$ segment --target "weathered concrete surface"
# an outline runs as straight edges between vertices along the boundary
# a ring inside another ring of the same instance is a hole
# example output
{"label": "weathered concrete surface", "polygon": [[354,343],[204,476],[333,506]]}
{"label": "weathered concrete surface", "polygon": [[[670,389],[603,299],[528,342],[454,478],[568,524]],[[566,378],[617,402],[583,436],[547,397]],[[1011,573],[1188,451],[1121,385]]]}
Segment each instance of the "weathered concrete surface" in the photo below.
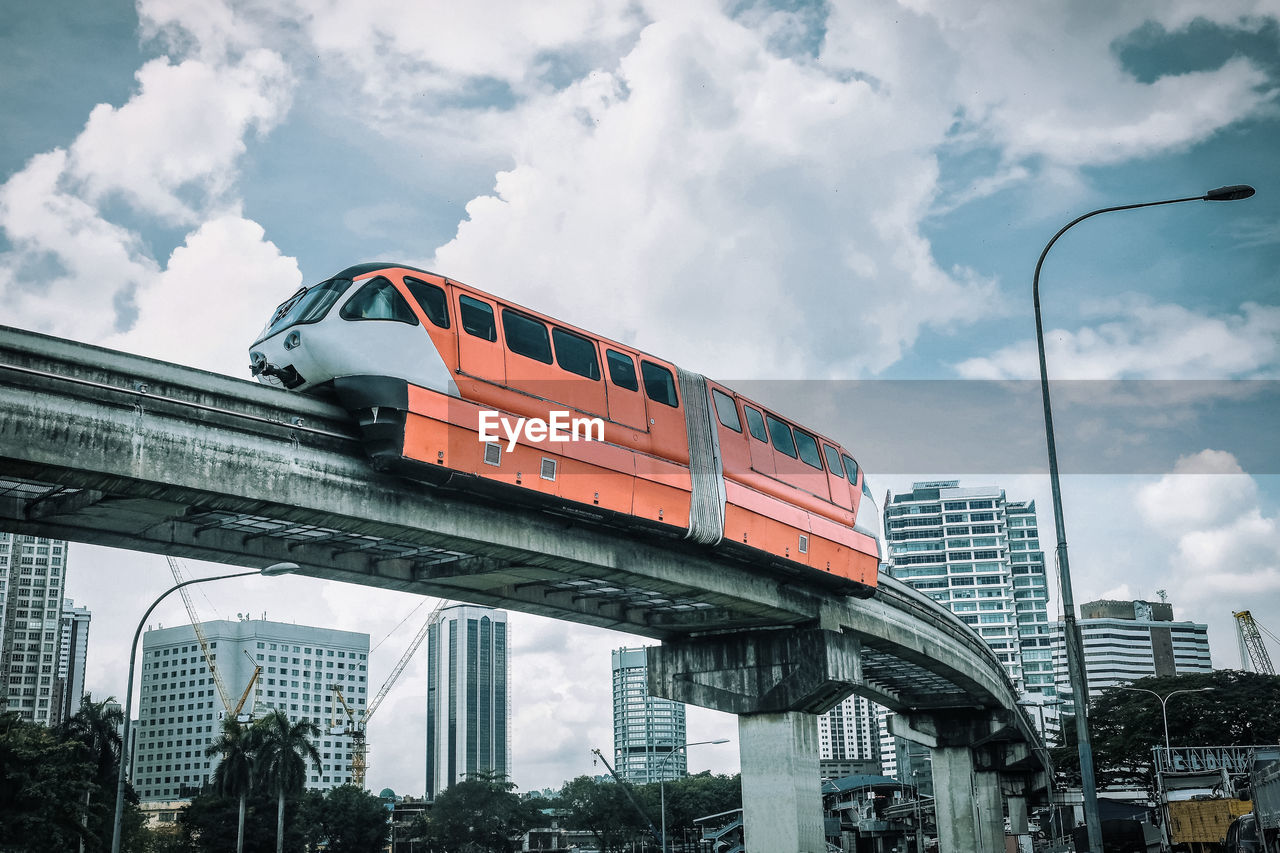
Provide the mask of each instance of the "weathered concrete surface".
{"label": "weathered concrete surface", "polygon": [[861,680],[858,640],[850,635],[814,629],[796,629],[781,631],[759,631],[669,640],[648,652],[649,689],[655,696],[735,714],[748,714],[802,711],[812,714],[824,713],[852,692]]}
{"label": "weathered concrete surface", "polygon": [[819,775],[817,717],[801,712],[739,715],[739,729],[745,844],[747,851],[796,851],[800,853],[826,853]]}

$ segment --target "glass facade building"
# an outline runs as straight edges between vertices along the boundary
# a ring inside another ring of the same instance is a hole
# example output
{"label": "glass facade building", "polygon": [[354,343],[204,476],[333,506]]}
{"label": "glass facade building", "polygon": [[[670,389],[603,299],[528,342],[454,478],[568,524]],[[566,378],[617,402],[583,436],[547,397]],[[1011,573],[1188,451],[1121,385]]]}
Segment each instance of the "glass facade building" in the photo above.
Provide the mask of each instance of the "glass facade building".
{"label": "glass facade building", "polygon": [[686,710],[684,704],[652,696],[648,691],[646,649],[641,647],[616,649],[612,653],[613,719],[614,727],[614,766],[620,776],[630,782],[638,784],[681,778],[687,774],[687,757],[683,748],[686,744]]}
{"label": "glass facade building", "polygon": [[430,801],[455,782],[476,774],[497,774],[508,779],[512,772],[510,740],[510,703],[507,613],[497,609],[458,604],[444,609],[428,632],[428,677],[427,692],[426,797]]}

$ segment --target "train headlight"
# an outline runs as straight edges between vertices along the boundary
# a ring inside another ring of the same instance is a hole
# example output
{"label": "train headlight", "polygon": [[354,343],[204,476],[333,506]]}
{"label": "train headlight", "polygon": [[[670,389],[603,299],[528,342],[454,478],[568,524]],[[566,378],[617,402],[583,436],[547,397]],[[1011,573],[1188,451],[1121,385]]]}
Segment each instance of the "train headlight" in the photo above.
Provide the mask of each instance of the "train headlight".
{"label": "train headlight", "polygon": [[297,348],[301,342],[300,333],[296,330],[290,332],[286,337],[283,343],[284,348],[287,350],[291,350]]}

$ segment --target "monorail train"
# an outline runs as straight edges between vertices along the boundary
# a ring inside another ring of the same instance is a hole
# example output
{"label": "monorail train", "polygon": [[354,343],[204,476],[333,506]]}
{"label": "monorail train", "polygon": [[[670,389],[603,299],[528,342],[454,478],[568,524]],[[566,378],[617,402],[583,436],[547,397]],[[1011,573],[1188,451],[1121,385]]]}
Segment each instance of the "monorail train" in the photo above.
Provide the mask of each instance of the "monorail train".
{"label": "monorail train", "polygon": [[356,417],[367,450],[376,468],[481,494],[496,492],[606,524],[673,533],[731,559],[744,560],[855,596],[874,595],[880,554],[878,512],[858,464],[842,446],[699,374],[513,304],[453,280],[408,266],[372,263],[353,266],[314,286],[302,288],[279,306],[250,350],[251,371],[261,382],[303,392],[334,395]]}

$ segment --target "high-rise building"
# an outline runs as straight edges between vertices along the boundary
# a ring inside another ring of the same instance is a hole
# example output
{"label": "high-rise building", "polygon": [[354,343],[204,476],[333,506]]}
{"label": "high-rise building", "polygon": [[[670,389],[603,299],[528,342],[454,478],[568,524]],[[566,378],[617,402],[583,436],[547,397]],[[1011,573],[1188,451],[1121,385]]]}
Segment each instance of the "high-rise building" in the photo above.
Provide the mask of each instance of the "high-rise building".
{"label": "high-rise building", "polygon": [[646,651],[644,647],[616,649],[612,653],[613,713],[614,731],[614,759],[616,772],[629,782],[640,784],[680,778],[687,774],[687,757],[683,748],[686,744],[686,710],[684,704],[652,696],[648,689]]}
{"label": "high-rise building", "polygon": [[[1207,624],[1174,621],[1173,606],[1166,602],[1100,600],[1081,604],[1077,623],[1082,634],[1084,663],[1090,692],[1127,684],[1134,680],[1151,676],[1167,676],[1212,672]],[[1053,624],[1053,653],[1060,694],[1068,703],[1063,709],[1068,713],[1072,713],[1071,694],[1065,655],[1063,622]]]}
{"label": "high-rise building", "polygon": [[819,716],[818,725],[820,767],[827,762],[872,761],[880,765],[879,742],[874,705],[866,698],[854,695],[846,698],[829,711]]}
{"label": "high-rise building", "polygon": [[509,778],[512,772],[510,740],[510,693],[507,614],[497,609],[457,604],[443,610],[428,632],[427,730],[426,759],[426,799],[432,800],[449,786],[474,774],[496,774]]}
{"label": "high-rise building", "polygon": [[57,679],[59,684],[61,707],[60,718],[64,720],[72,716],[78,711],[84,691],[85,672],[88,647],[88,637],[91,615],[87,608],[75,607],[72,599],[63,599],[60,624],[60,644]]}
{"label": "high-rise building", "polygon": [[[1028,693],[1054,693],[1047,611],[1047,586],[1043,554],[1040,549],[1034,502],[1011,503],[999,487],[960,487],[958,480],[913,483],[912,491],[886,497],[886,534],[891,574],[944,605],[975,630],[994,651],[1015,684]],[[1029,670],[1027,650],[1044,657]]]}
{"label": "high-rise building", "polygon": [[62,708],[58,668],[62,639],[61,616],[65,579],[67,545],[63,541],[0,532],[0,710],[18,711],[25,720],[54,725],[60,721]]}
{"label": "high-rise building", "polygon": [[[1035,702],[1056,701],[1051,629],[1048,618],[1048,586],[1034,501],[1010,501],[1004,489],[993,486],[962,487],[956,479],[914,483],[910,492],[886,495],[885,531],[890,573],[950,609],[990,646],[1019,691]],[[881,744],[880,755],[886,775],[901,771],[901,748],[887,735],[887,713],[880,715]]]}
{"label": "high-rise building", "polygon": [[237,621],[219,620],[200,623],[231,708],[225,708],[192,625],[145,631],[142,642],[141,689],[134,752],[134,786],[143,801],[170,800],[192,794],[212,773],[218,758],[205,755],[206,748],[219,736],[222,721],[253,682],[241,712],[258,718],[274,710],[284,711],[292,721],[306,720],[320,726],[322,733],[315,745],[323,760],[320,768],[308,766],[307,788],[325,790],[350,781],[351,741],[345,733],[347,718],[335,696],[338,688],[358,719],[367,703],[369,638],[368,634],[242,618]]}

